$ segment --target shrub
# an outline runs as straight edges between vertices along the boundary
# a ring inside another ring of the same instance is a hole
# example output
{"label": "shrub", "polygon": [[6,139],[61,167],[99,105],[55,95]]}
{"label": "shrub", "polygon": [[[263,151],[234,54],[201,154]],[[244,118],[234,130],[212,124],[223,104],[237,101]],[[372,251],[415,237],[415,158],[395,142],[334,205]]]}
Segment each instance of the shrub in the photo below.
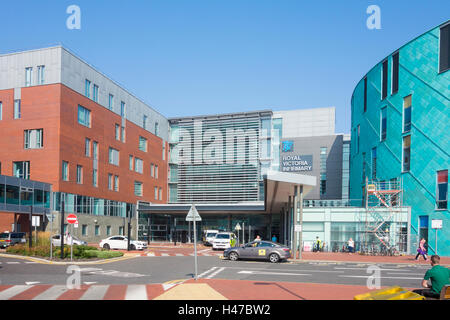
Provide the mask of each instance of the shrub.
{"label": "shrub", "polygon": [[98,251],[97,256],[98,258],[105,259],[119,257],[123,256],[123,252],[117,251]]}

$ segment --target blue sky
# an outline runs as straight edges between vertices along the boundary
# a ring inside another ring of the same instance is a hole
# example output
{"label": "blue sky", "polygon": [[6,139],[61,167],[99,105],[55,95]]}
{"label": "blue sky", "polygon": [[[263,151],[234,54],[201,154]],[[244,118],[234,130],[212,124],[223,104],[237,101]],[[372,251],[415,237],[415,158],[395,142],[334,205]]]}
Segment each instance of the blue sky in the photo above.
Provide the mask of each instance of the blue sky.
{"label": "blue sky", "polygon": [[[350,129],[350,100],[355,85],[373,65],[410,40],[449,19],[450,0],[376,0],[372,1],[358,0],[311,1],[295,0],[145,0],[115,1],[94,0],[41,1],[8,1],[1,5],[2,16],[0,38],[0,53],[44,47],[61,43],[85,60],[119,83],[167,117],[247,111],[264,109],[283,110],[332,106],[336,106],[336,131],[348,133]],[[81,30],[66,29],[66,8],[74,3],[81,8]],[[381,7],[381,30],[370,30],[366,27],[367,7],[372,4]]]}

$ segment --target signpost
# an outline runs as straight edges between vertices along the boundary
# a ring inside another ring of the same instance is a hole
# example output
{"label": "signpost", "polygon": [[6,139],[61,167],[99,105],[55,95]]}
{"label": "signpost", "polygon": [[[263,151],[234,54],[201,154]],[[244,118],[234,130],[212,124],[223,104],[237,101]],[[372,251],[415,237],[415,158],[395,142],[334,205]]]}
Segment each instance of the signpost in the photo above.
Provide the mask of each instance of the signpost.
{"label": "signpost", "polygon": [[193,203],[186,217],[186,221],[193,221],[194,237],[194,249],[195,269],[195,275],[194,279],[197,280],[198,269],[197,262],[197,245],[196,226],[196,221],[202,221],[202,219],[199,214]]}
{"label": "signpost", "polygon": [[53,243],[52,245],[53,228],[53,221],[55,217],[55,215],[50,213],[48,214],[46,214],[47,219],[51,222],[51,226],[50,239],[50,259],[52,259],[52,251]]}
{"label": "signpost", "polygon": [[433,218],[432,223],[432,229],[435,229],[435,253],[437,256],[437,235],[438,229],[442,229],[443,223],[443,221],[441,220],[434,220]]}
{"label": "signpost", "polygon": [[[73,225],[75,224],[79,225],[78,224],[77,216],[74,214],[69,214],[67,217],[67,222],[72,225],[72,228],[70,236],[71,254],[71,262],[73,259]],[[61,235],[61,240],[63,237],[63,235]]]}
{"label": "signpost", "polygon": [[40,225],[40,216],[32,216],[32,226],[34,226],[35,230],[35,244],[37,247],[37,227],[41,226]]}

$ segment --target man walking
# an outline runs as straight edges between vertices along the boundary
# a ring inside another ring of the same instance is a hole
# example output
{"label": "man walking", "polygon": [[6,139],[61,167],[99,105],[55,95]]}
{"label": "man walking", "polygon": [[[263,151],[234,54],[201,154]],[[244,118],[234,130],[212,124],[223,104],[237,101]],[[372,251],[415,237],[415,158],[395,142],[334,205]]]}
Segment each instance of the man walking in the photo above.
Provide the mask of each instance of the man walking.
{"label": "man walking", "polygon": [[351,237],[348,241],[348,249],[350,256],[354,251],[354,242],[352,238]]}
{"label": "man walking", "polygon": [[[437,255],[433,255],[431,258],[431,264],[432,268],[427,271],[422,282],[422,287],[427,289],[419,289],[412,291],[426,297],[436,298],[439,299],[441,290],[444,285],[450,285],[450,269],[440,266],[440,257]],[[431,280],[431,286],[428,285],[428,280]]]}

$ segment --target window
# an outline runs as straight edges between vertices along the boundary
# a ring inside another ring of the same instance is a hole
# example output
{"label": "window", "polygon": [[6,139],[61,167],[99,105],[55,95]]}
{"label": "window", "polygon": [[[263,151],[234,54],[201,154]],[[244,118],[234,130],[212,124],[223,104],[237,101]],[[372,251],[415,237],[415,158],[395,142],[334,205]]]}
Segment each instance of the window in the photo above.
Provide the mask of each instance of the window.
{"label": "window", "polygon": [[139,139],[139,150],[144,151],[142,152],[147,152],[147,139],[144,138],[140,136]]}
{"label": "window", "polygon": [[19,99],[15,100],[14,101],[14,119],[20,119],[21,117],[21,100]]}
{"label": "window", "polygon": [[411,162],[410,156],[411,140],[411,136],[409,135],[410,136],[405,136],[403,139],[403,172],[407,172],[410,171],[410,160]]}
{"label": "window", "polygon": [[32,69],[33,68],[29,67],[25,69],[25,87],[27,87],[31,86],[32,82]]}
{"label": "window", "polygon": [[40,85],[44,84],[44,76],[45,66],[43,65],[39,66],[38,67],[38,83],[36,84]]}
{"label": "window", "polygon": [[100,226],[96,225],[95,226],[95,236],[99,236],[100,234]]}
{"label": "window", "polygon": [[109,236],[111,235],[111,226],[107,226],[106,229],[106,235]]}
{"label": "window", "polygon": [[93,86],[93,100],[96,102],[98,102],[98,94],[99,88],[95,83]]}
{"label": "window", "polygon": [[146,129],[147,129],[147,124],[148,118],[145,114],[143,117],[143,128]]}
{"label": "window", "polygon": [[139,159],[140,158],[135,158],[135,171],[142,174],[143,172],[143,160]]}
{"label": "window", "polygon": [[83,236],[87,236],[88,234],[88,226],[85,224],[83,224],[82,227],[82,234]]}
{"label": "window", "polygon": [[32,130],[25,130],[24,133],[24,148],[27,149],[38,149],[43,147],[43,129],[36,129]]}
{"label": "window", "polygon": [[155,165],[155,178],[158,179],[158,167],[159,166]]}
{"label": "window", "polygon": [[159,126],[158,122],[155,122],[155,135],[158,136],[159,132]]}
{"label": "window", "polygon": [[382,95],[381,99],[384,100],[387,96],[387,88],[388,70],[388,60],[385,60],[382,64]]}
{"label": "window", "polygon": [[121,127],[121,139],[124,144],[125,142],[125,127]]}
{"label": "window", "polygon": [[165,160],[166,152],[165,142],[163,140],[162,151],[162,160]]}
{"label": "window", "polygon": [[85,82],[85,96],[89,98],[90,98],[90,89],[91,83],[90,81],[86,79]]}
{"label": "window", "polygon": [[108,188],[109,190],[113,190],[113,176],[112,174],[108,174]]}
{"label": "window", "polygon": [[158,200],[158,187],[154,187],[154,199],[157,200]]}
{"label": "window", "polygon": [[119,235],[123,235],[124,233],[124,227],[119,227]]}
{"label": "window", "polygon": [[367,110],[367,77],[365,77],[364,80],[364,112],[368,111]]}
{"label": "window", "polygon": [[159,200],[162,200],[162,188],[159,188]]}
{"label": "window", "polygon": [[108,104],[108,108],[109,110],[113,110],[114,98],[115,97],[111,94],[109,94]]}
{"label": "window", "polygon": [[78,123],[84,126],[89,127],[90,127],[91,121],[91,111],[79,105],[78,108]]}
{"label": "window", "polygon": [[86,157],[90,157],[90,140],[91,139],[87,138],[85,140],[85,155]]}
{"label": "window", "polygon": [[326,182],[327,174],[326,176],[327,170],[327,165],[326,167],[327,157],[327,147],[321,147],[320,150],[320,194],[322,195],[326,193]]}
{"label": "window", "polygon": [[82,184],[82,167],[81,165],[77,165],[77,184]]}
{"label": "window", "polygon": [[152,162],[151,167],[151,177],[154,177],[154,165]]}
{"label": "window", "polygon": [[372,148],[372,180],[376,180],[376,165],[377,157],[376,148]]}
{"label": "window", "polygon": [[94,160],[98,160],[98,142],[94,141],[93,144],[93,158]]}
{"label": "window", "polygon": [[427,216],[419,216],[419,239],[420,239],[424,238],[428,243],[428,235],[429,221],[429,217]]}
{"label": "window", "polygon": [[387,136],[387,108],[385,107],[381,109],[381,114],[380,137],[381,141],[385,141]]}
{"label": "window", "polygon": [[119,178],[118,176],[114,176],[114,191],[118,192],[119,190]]}
{"label": "window", "polygon": [[439,59],[439,72],[441,73],[446,71],[450,69],[450,23],[447,23],[447,24],[440,28],[440,43],[439,50],[440,48]]}
{"label": "window", "polygon": [[93,185],[94,187],[98,187],[98,171],[97,169],[93,169]]}
{"label": "window", "polygon": [[109,148],[109,163],[114,165],[119,166],[119,151],[113,148]]}
{"label": "window", "polygon": [[398,92],[399,84],[399,52],[396,53],[392,55],[392,75],[391,94],[394,94]]}
{"label": "window", "polygon": [[443,170],[441,171],[437,171],[437,179],[436,200],[436,208],[439,209],[447,209],[448,207],[448,170]]}
{"label": "window", "polygon": [[119,124],[115,124],[115,139],[119,141],[120,141],[120,126]]}
{"label": "window", "polygon": [[129,170],[133,171],[134,160],[132,155],[130,155],[129,158]]}
{"label": "window", "polygon": [[122,100],[121,102],[121,117],[126,117],[126,106],[124,102]]}
{"label": "window", "polygon": [[136,196],[142,196],[143,192],[142,187],[142,183],[137,181],[135,181],[134,184],[134,192]]}
{"label": "window", "polygon": [[62,164],[62,179],[63,181],[67,181],[69,180],[69,176],[68,167],[69,166],[67,161],[63,161]]}
{"label": "window", "polygon": [[406,97],[405,96],[403,103],[403,132],[405,133],[410,132],[411,128],[411,122],[412,100],[412,96],[410,95]]}
{"label": "window", "polygon": [[28,161],[21,161],[19,162],[14,162],[13,165],[13,176],[17,177],[18,178],[30,180],[30,162]]}

